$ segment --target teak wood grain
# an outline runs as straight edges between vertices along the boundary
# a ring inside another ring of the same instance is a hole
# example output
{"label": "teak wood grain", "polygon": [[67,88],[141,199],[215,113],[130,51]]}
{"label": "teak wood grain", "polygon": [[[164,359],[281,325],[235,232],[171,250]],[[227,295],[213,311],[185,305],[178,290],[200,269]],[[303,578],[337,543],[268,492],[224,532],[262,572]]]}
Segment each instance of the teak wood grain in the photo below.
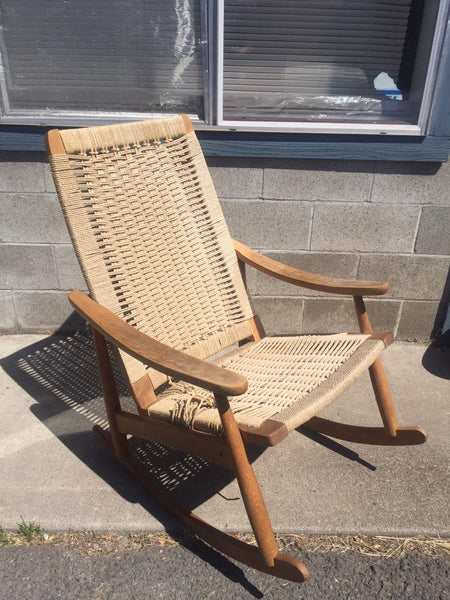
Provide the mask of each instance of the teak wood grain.
{"label": "teak wood grain", "polygon": [[157,443],[161,443],[191,455],[199,457],[234,472],[234,466],[228,445],[225,440],[221,437],[186,429],[160,420],[138,415],[120,410],[116,415],[117,428],[119,432]]}
{"label": "teak wood grain", "polygon": [[236,475],[243,499],[247,514],[261,552],[268,567],[274,567],[274,559],[277,553],[278,549],[264,500],[253,470],[248,460],[243,441],[227,398],[215,393],[215,399],[226,438],[229,444],[231,454],[235,465]]}
{"label": "teak wood grain", "polygon": [[388,283],[384,282],[357,280],[350,280],[328,277],[297,269],[284,264],[267,257],[235,240],[233,240],[234,245],[238,258],[243,262],[256,269],[273,277],[294,285],[303,287],[319,291],[338,294],[355,295],[381,295],[386,293],[389,287]]}
{"label": "teak wood grain", "polygon": [[147,415],[149,407],[154,404],[158,400],[151,380],[147,374],[146,374],[135,382],[130,384],[131,393],[137,405],[138,409],[141,414]]}
{"label": "teak wood grain", "polygon": [[45,137],[46,142],[46,146],[48,154],[53,155],[62,155],[66,154],[66,150],[62,139],[59,130],[55,129],[48,131]]}

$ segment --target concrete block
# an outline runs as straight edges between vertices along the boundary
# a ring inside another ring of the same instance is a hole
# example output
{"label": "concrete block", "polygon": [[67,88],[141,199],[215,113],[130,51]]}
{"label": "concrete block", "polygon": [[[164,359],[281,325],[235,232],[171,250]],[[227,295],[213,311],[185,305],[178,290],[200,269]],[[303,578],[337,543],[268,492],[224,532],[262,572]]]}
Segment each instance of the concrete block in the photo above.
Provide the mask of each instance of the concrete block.
{"label": "concrete block", "polygon": [[0,152],[0,191],[11,192],[44,192],[46,188],[45,185],[44,164],[46,160],[45,154],[32,152]]}
{"label": "concrete block", "polygon": [[209,157],[208,162],[209,170],[215,186],[217,194],[219,198],[262,198],[262,193],[263,171],[261,161],[256,159],[226,158],[220,159]]}
{"label": "concrete block", "polygon": [[373,166],[370,162],[310,160],[280,160],[277,165],[280,168],[274,168],[274,161],[267,162],[264,174],[264,199],[286,199],[344,201],[369,201],[373,176]]}
{"label": "concrete block", "polygon": [[436,336],[438,327],[443,323],[439,323],[439,315],[441,312],[441,303],[437,302],[415,301],[405,301],[403,303],[399,325],[397,335],[397,339],[401,340],[418,341],[426,341]]}
{"label": "concrete block", "polygon": [[0,332],[4,333],[16,331],[18,327],[14,304],[12,292],[7,290],[0,290]]}
{"label": "concrete block", "polygon": [[[267,252],[267,256],[282,263],[302,270],[335,277],[356,278],[359,258],[357,254],[325,253],[311,253]],[[250,268],[247,268],[247,281],[250,293],[262,296],[315,296],[322,294],[313,290],[288,284]]]}
{"label": "concrete block", "polygon": [[71,316],[73,311],[68,301],[66,292],[58,291],[18,291],[14,293],[14,301],[16,309],[18,323],[20,331],[29,333],[48,332],[53,332],[61,328],[66,320]]}
{"label": "concrete block", "polygon": [[375,202],[414,204],[425,204],[446,205],[450,204],[450,163],[404,162],[378,162],[376,166],[376,172],[372,189],[371,200]]}
{"label": "concrete block", "polygon": [[44,173],[45,187],[46,191],[53,193],[56,193],[56,190],[53,178],[51,171],[50,165],[47,161],[44,165]]}
{"label": "concrete block", "polygon": [[305,300],[303,327],[303,332],[308,333],[323,334],[341,332],[345,331],[354,332],[358,330],[356,319],[354,312],[353,303],[351,299],[333,298],[323,299],[316,298]]}
{"label": "concrete block", "polygon": [[308,249],[309,232],[312,204],[308,203],[283,201],[284,202],[259,201],[251,200],[247,201],[226,199],[221,201],[222,207],[232,236],[244,243],[256,249],[279,250],[304,250]]}
{"label": "concrete block", "polygon": [[375,331],[392,331],[396,336],[401,307],[401,302],[394,300],[371,299],[365,298],[365,302],[372,326]]}
{"label": "concrete block", "polygon": [[3,194],[0,206],[0,242],[21,242],[32,243],[36,242],[69,243],[70,239],[59,203],[55,195],[51,194]]}
{"label": "concrete block", "polygon": [[390,284],[390,288],[385,297],[421,300],[440,300],[447,280],[449,268],[449,261],[446,257],[407,255],[362,255],[358,275],[359,279],[369,279],[386,281]]}
{"label": "concrete block", "polygon": [[350,203],[316,203],[312,231],[311,250],[321,250],[375,252],[411,252],[413,247],[417,221],[419,214],[419,208],[411,206],[400,206],[364,203],[360,204]]}
{"label": "concrete block", "polygon": [[253,309],[260,317],[267,335],[280,335],[299,334],[301,330],[303,307],[303,300],[296,298],[273,298],[259,297],[252,300]]}
{"label": "concrete block", "polygon": [[[303,332],[320,334],[344,332],[358,332],[359,330],[352,298],[310,298],[305,300],[303,320]],[[366,305],[374,330],[383,331],[395,331],[401,303],[396,301],[372,300],[367,300]]]}
{"label": "concrete block", "polygon": [[450,207],[424,207],[422,210],[415,248],[416,253],[450,255]]}
{"label": "concrete block", "polygon": [[58,289],[58,281],[52,247],[47,245],[30,245],[0,244],[0,286],[6,289]]}
{"label": "concrete block", "polygon": [[86,290],[87,286],[72,245],[56,245],[54,248],[57,272],[58,273],[59,287],[62,290],[66,290],[79,289]]}

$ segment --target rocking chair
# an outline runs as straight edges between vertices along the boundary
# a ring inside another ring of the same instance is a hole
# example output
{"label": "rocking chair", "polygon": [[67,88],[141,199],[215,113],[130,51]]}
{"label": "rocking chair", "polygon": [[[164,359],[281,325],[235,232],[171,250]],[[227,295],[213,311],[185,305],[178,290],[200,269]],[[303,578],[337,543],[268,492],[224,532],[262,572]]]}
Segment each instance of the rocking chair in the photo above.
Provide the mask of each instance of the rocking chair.
{"label": "rocking chair", "polygon": [[[91,296],[79,291],[70,292],[70,303],[92,326],[110,429],[108,433],[97,426],[93,429],[116,457],[183,525],[219,551],[251,567],[288,580],[303,582],[310,574],[301,561],[279,552],[257,479],[247,456],[246,447],[276,445],[302,423],[317,432],[351,442],[394,445],[421,444],[428,434],[419,427],[399,427],[379,355],[393,340],[391,333],[374,333],[362,297],[382,295],[389,289],[386,283],[328,278],[280,264],[231,239],[197,139],[190,120],[184,115],[153,121],[48,132],[47,141],[53,175],[66,220]],[[129,457],[127,435],[167,445],[234,471],[258,546],[250,545],[222,532],[193,514],[172,497],[171,492],[147,478]],[[252,310],[245,289],[245,264],[285,282],[315,290],[353,296],[360,333],[333,335],[303,335],[296,337],[265,337],[263,326]],[[363,373],[368,368],[384,427],[370,428],[337,423],[315,416]],[[106,341],[118,348],[137,407],[137,413],[121,410]]]}

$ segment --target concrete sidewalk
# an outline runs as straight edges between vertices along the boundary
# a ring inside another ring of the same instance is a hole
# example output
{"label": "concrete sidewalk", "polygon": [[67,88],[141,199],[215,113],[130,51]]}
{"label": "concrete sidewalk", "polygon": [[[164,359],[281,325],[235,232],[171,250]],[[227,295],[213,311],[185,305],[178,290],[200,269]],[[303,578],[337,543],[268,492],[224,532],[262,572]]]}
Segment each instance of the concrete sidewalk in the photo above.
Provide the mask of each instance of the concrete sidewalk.
{"label": "concrete sidewalk", "polygon": [[[0,336],[0,391],[0,527],[14,530],[21,519],[38,522],[44,531],[73,530],[160,531],[177,525],[111,457],[91,432],[92,425],[105,421],[91,338],[82,335],[49,338],[40,335]],[[427,429],[430,437],[425,445],[409,447],[382,447],[340,443],[304,430],[292,433],[286,441],[256,457],[254,465],[276,531],[283,533],[350,533],[445,536],[450,534],[448,511],[448,402],[450,398],[450,356],[441,349],[417,344],[397,343],[384,353],[384,361],[401,425],[421,425]],[[195,459],[185,458],[149,443],[138,449],[142,459],[157,465],[157,475],[182,496],[194,498],[190,506],[200,515],[228,531],[250,531],[241,503],[237,485],[226,472]],[[368,377],[364,377],[326,411],[327,416],[356,424],[379,425],[379,420]]]}

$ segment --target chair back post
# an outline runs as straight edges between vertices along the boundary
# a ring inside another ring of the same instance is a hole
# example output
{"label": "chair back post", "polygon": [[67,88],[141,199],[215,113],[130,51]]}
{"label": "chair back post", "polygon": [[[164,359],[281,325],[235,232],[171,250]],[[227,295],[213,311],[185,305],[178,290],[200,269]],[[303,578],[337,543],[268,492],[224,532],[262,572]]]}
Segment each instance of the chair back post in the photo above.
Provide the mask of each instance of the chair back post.
{"label": "chair back post", "polygon": [[353,299],[357,317],[358,322],[361,333],[368,334],[373,333],[373,330],[368,313],[362,296],[353,296]]}

